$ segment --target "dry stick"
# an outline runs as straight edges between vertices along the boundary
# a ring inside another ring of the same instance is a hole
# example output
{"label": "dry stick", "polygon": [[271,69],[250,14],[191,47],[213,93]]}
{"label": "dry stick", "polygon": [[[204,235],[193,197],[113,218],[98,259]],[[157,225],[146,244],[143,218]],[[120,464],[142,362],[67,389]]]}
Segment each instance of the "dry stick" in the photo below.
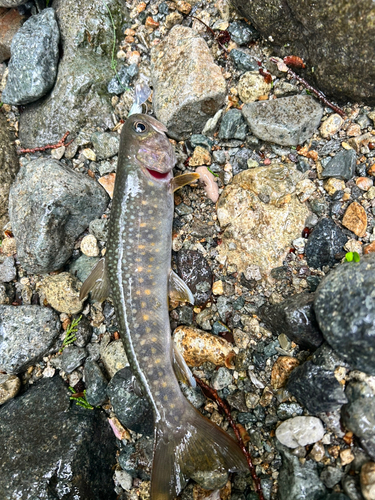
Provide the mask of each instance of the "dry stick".
{"label": "dry stick", "polygon": [[65,143],[65,141],[68,136],[70,132],[68,131],[67,131],[62,138],[58,143],[52,145],[48,145],[40,147],[33,148],[27,149],[20,149],[16,152],[19,154],[32,153],[39,151],[45,151],[49,149],[56,149],[63,146],[67,147],[68,146],[72,143],[74,139],[73,139],[67,143]]}
{"label": "dry stick", "polygon": [[259,500],[264,500],[264,498],[261,487],[260,480],[256,473],[255,468],[252,462],[252,458],[243,441],[239,429],[234,421],[229,408],[227,404],[218,396],[217,391],[213,389],[200,379],[196,377],[194,377],[199,386],[203,389],[207,396],[214,400],[223,411],[226,417],[234,431],[240,447],[246,458],[253,480],[255,484],[256,492],[259,496]]}
{"label": "dry stick", "polygon": [[197,17],[192,15],[187,16],[189,17],[196,20],[200,22],[209,30],[212,35],[214,39],[227,54],[228,52],[228,51],[226,47],[218,40],[216,34],[212,28],[207,25],[207,24]]}
{"label": "dry stick", "polygon": [[[340,108],[329,101],[327,99],[324,94],[320,91],[311,86],[306,80],[301,77],[288,67],[288,74],[299,81],[301,83],[310,91],[316,95],[318,99],[320,99],[324,104],[332,109],[337,113],[344,118],[346,118],[345,112]],[[274,58],[270,58],[270,60],[276,64],[280,61]]]}

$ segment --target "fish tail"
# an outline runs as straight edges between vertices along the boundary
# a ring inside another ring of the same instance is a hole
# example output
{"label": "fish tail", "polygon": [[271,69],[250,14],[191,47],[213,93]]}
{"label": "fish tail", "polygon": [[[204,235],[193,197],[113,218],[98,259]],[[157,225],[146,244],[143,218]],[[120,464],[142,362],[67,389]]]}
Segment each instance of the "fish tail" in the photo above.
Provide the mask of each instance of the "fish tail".
{"label": "fish tail", "polygon": [[224,431],[215,424],[203,416],[192,406],[186,400],[186,407],[179,424],[172,428],[171,424],[161,421],[156,424],[155,433],[155,442],[153,466],[151,482],[151,500],[173,500],[185,485],[188,478],[194,477],[197,472],[208,472],[216,470],[221,472],[230,471],[248,471],[247,462],[238,444]]}

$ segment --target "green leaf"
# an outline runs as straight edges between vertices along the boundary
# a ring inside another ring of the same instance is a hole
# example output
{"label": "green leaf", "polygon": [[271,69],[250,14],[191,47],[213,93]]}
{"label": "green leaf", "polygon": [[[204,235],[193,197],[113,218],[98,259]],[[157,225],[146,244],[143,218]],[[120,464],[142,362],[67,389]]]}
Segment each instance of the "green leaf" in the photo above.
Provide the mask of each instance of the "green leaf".
{"label": "green leaf", "polygon": [[80,317],[72,321],[72,322],[68,327],[66,331],[65,337],[63,341],[63,343],[58,353],[62,353],[65,348],[69,345],[73,343],[77,340],[77,338],[75,334],[77,332],[78,328],[77,328],[79,323],[82,318],[82,314]]}
{"label": "green leaf", "polygon": [[210,173],[216,177],[219,177],[219,175],[215,173],[208,167],[207,168],[207,169]]}
{"label": "green leaf", "polygon": [[360,260],[360,255],[356,252],[353,253],[353,258],[354,262],[359,262]]}
{"label": "green leaf", "polygon": [[348,262],[352,262],[354,257],[353,252],[348,252],[347,254],[346,252],[345,259]]}

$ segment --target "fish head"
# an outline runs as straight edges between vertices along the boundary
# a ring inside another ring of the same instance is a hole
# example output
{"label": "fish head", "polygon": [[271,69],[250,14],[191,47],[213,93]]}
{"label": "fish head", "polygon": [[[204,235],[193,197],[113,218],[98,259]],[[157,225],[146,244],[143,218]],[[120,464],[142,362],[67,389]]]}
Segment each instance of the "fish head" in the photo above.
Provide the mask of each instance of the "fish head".
{"label": "fish head", "polygon": [[123,127],[121,140],[122,144],[120,148],[125,150],[130,160],[134,160],[135,164],[138,165],[142,172],[147,178],[163,184],[169,182],[173,176],[172,170],[176,162],[176,158],[173,147],[166,135],[167,129],[163,124],[151,116],[143,114],[134,114],[127,119]]}

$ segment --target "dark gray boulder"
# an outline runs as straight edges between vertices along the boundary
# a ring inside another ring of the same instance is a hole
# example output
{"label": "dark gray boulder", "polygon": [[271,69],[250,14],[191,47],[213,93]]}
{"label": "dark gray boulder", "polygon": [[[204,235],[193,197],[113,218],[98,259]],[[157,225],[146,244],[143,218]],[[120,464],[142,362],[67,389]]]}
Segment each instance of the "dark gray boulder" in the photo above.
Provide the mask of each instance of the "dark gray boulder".
{"label": "dark gray boulder", "polygon": [[347,180],[351,179],[355,174],[356,165],[357,157],[356,153],[353,148],[349,150],[343,150],[338,153],[327,163],[322,172],[321,177],[325,179],[331,177]]}
{"label": "dark gray boulder", "polygon": [[319,326],[325,338],[335,351],[354,368],[365,372],[371,375],[375,375],[375,340],[375,255],[368,255],[361,258],[360,262],[356,263],[352,262],[345,263],[335,268],[321,283],[316,292],[314,307]]}
{"label": "dark gray boulder", "polygon": [[365,100],[370,103],[375,103],[375,80],[374,49],[375,27],[373,22],[375,7],[372,0],[363,0],[359,2],[340,0],[334,2],[303,0],[289,0],[281,2],[277,0],[233,0],[233,4],[243,16],[253,23],[255,27],[269,43],[272,43],[274,52],[282,56],[295,54],[303,58],[307,64],[306,76],[309,81],[314,81],[323,92],[343,100]]}
{"label": "dark gray boulder", "polygon": [[88,227],[90,221],[102,215],[110,199],[104,189],[94,180],[85,175],[78,173],[56,160],[45,158],[40,158],[22,167],[10,191],[9,212],[13,232],[17,241],[17,254],[22,266],[30,273],[46,273],[60,268],[72,254],[74,241],[81,232]]}
{"label": "dark gray boulder", "polygon": [[4,405],[0,411],[0,432],[2,445],[0,449],[0,499],[5,500],[13,500],[13,498],[55,500],[59,498],[66,500],[116,500],[116,495],[112,478],[113,472],[112,468],[115,464],[116,440],[104,414],[96,410],[92,411],[81,408],[70,402],[68,388],[58,376],[51,379],[45,379],[30,388],[27,392]]}
{"label": "dark gray boulder", "polygon": [[60,333],[60,323],[59,318],[56,312],[49,308],[38,306],[25,305],[16,307],[8,305],[0,305],[0,370],[12,374],[17,374],[26,370],[27,367],[33,365],[43,357],[49,350]]}
{"label": "dark gray boulder", "polygon": [[305,254],[307,262],[309,266],[318,269],[324,266],[333,266],[337,261],[334,256],[342,251],[344,246],[348,239],[340,228],[336,225],[332,219],[328,218],[324,218],[317,224],[308,239],[305,248]]}
{"label": "dark gray boulder", "polygon": [[26,21],[13,38],[11,46],[11,58],[9,62],[9,72],[5,89],[2,94],[2,102],[14,105],[24,105],[37,100],[46,94],[53,86],[56,78],[59,53],[59,42],[60,36],[54,9],[49,8],[31,17]]}
{"label": "dark gray boulder", "polygon": [[14,144],[15,137],[8,124],[5,116],[0,110],[0,166],[1,164],[0,173],[0,229],[9,221],[8,210],[8,200],[10,187],[13,182],[19,168],[19,164]]}

